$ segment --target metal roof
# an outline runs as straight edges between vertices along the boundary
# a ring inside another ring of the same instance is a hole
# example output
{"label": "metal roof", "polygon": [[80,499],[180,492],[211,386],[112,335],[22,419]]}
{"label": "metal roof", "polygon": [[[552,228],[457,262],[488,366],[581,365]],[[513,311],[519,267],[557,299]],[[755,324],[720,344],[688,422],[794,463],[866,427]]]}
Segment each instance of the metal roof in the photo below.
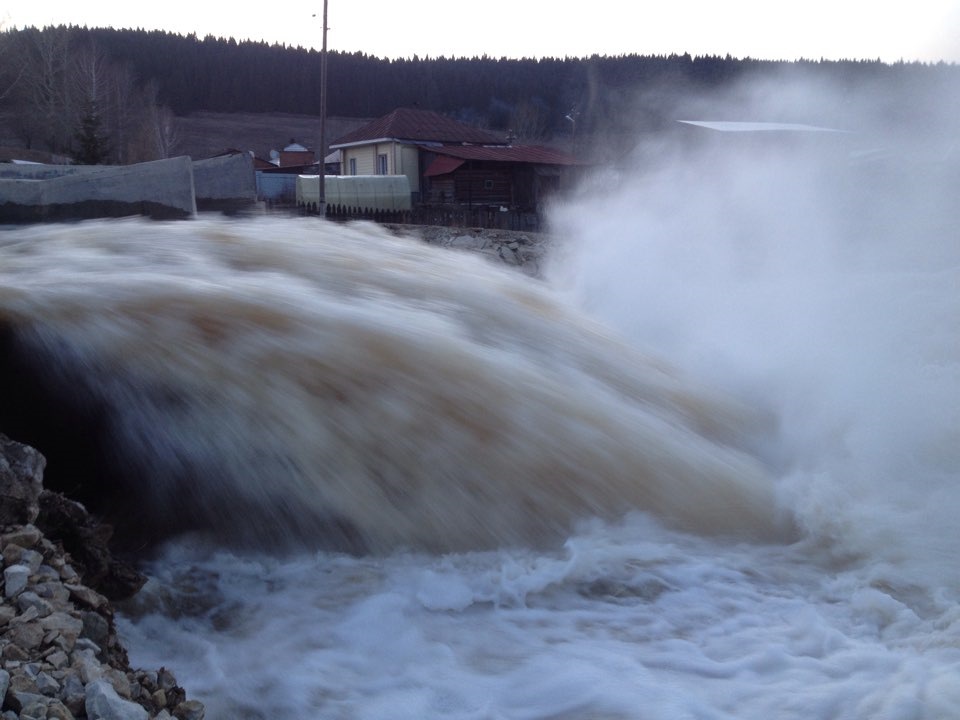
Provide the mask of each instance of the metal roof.
{"label": "metal roof", "polygon": [[501,143],[502,139],[495,135],[431,111],[409,108],[400,108],[337,139],[330,147],[334,148],[383,140],[400,140],[414,142],[423,142],[493,144]]}
{"label": "metal roof", "polygon": [[424,177],[432,177],[451,173],[463,164],[465,160],[444,155],[438,155],[431,163],[424,173]]}
{"label": "metal roof", "polygon": [[680,120],[681,123],[702,127],[721,132],[846,132],[841,130],[797,123],[768,122],[756,121],[706,121]]}

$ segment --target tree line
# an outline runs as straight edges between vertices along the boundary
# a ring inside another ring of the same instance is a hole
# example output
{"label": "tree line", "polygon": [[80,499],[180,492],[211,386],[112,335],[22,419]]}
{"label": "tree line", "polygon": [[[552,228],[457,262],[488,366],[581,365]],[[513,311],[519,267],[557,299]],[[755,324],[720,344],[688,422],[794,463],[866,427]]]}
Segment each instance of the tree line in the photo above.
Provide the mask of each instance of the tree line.
{"label": "tree line", "polygon": [[0,33],[0,111],[7,127],[27,148],[44,150],[71,158],[82,164],[118,163],[123,164],[168,157],[177,140],[173,112],[161,99],[160,85],[156,79],[140,75],[134,66],[114,53],[111,47],[98,42],[92,33],[74,28],[58,27],[39,30],[34,28]]}
{"label": "tree line", "polygon": [[[28,147],[41,147],[89,161],[131,162],[168,153],[176,139],[173,117],[198,111],[320,114],[321,55],[318,51],[285,45],[155,31],[60,27],[0,32],[0,107],[12,128]],[[956,82],[960,69],[951,64],[895,63],[856,60],[787,62],[687,54],[599,56],[584,58],[511,59],[486,57],[381,59],[364,53],[329,52],[328,57],[328,115],[357,118],[379,117],[398,107],[420,107],[440,112],[476,126],[507,131],[521,140],[547,140],[559,134],[617,132],[618,121],[633,129],[656,130],[674,116],[679,99],[732,87],[738,81],[773,71],[803,71],[840,83],[859,84],[883,77],[909,88],[920,75],[946,74]]]}

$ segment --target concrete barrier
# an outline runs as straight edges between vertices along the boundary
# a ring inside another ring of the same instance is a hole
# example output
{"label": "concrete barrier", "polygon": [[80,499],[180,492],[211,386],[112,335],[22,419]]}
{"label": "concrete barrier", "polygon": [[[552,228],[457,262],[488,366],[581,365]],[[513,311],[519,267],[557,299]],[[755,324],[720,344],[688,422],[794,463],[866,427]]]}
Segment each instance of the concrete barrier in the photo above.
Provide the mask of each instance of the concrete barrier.
{"label": "concrete barrier", "polygon": [[162,219],[192,217],[197,211],[192,161],[187,156],[126,166],[48,166],[16,165],[20,179],[0,179],[0,222],[12,223],[139,215]]}
{"label": "concrete barrier", "polygon": [[228,155],[193,161],[194,184],[197,208],[201,211],[217,210],[227,212],[243,209],[255,203],[257,198],[255,173],[253,163],[253,157],[248,153],[236,153]]}
{"label": "concrete barrier", "polygon": [[47,165],[37,164],[0,164],[0,223],[13,223],[137,215],[159,218],[192,217],[198,211],[235,211],[247,208],[256,202],[256,182],[252,157],[246,152],[195,161],[183,157],[124,166]]}

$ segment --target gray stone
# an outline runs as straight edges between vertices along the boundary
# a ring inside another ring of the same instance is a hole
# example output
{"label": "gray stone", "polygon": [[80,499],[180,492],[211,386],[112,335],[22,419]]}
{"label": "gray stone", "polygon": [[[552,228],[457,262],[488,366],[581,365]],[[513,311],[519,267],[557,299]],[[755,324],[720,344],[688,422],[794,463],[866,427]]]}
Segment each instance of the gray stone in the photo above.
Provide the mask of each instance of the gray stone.
{"label": "gray stone", "polygon": [[19,561],[19,564],[29,566],[32,575],[37,573],[43,563],[43,555],[35,550],[31,549],[25,549],[21,554]]}
{"label": "gray stone", "polygon": [[101,652],[102,648],[94,641],[88,638],[81,638],[76,641],[75,650],[79,651],[83,651],[94,656],[98,656]]}
{"label": "gray stone", "polygon": [[74,720],[75,716],[60,700],[53,700],[47,707],[47,711],[46,720]]}
{"label": "gray stone", "polygon": [[31,608],[35,608],[37,612],[37,617],[42,618],[49,616],[53,613],[53,605],[47,600],[39,596],[36,592],[30,590],[22,592],[17,598],[16,602],[18,609],[22,612],[26,612]]}
{"label": "gray stone", "polygon": [[[70,592],[59,581],[53,582],[36,582],[34,585],[34,591],[40,598],[48,600],[58,606],[64,606],[70,598]],[[36,578],[31,578],[32,583]]]}
{"label": "gray stone", "polygon": [[83,627],[80,637],[91,640],[102,648],[105,647],[109,638],[109,623],[103,616],[96,612],[88,611],[82,613],[81,616]]}
{"label": "gray stone", "polygon": [[12,607],[8,605],[2,605],[0,608],[0,629],[16,616],[16,610]]}
{"label": "gray stone", "polygon": [[27,609],[23,611],[9,623],[12,626],[20,626],[34,621],[39,617],[39,613],[37,607],[27,607]]}
{"label": "gray stone", "polygon": [[106,604],[107,600],[104,596],[100,594],[88,587],[81,585],[65,583],[64,587],[68,590],[73,599],[96,610]]}
{"label": "gray stone", "polygon": [[15,711],[22,714],[24,709],[39,703],[46,705],[48,700],[38,693],[16,689],[12,687],[8,690],[5,701],[6,706]]}
{"label": "gray stone", "polygon": [[45,672],[40,672],[37,676],[35,681],[38,691],[42,694],[49,697],[53,697],[59,694],[61,687],[59,682],[49,674]]}
{"label": "gray stone", "polygon": [[108,666],[104,668],[102,679],[109,681],[118,695],[125,699],[133,699],[133,694],[131,684],[129,679],[126,674],[115,668]]}
{"label": "gray stone", "polygon": [[125,700],[118,695],[112,685],[107,680],[96,680],[87,685],[85,691],[85,709],[89,720],[148,720],[148,713],[143,707],[130,701]]}
{"label": "gray stone", "polygon": [[91,650],[81,650],[74,653],[72,667],[79,671],[80,680],[85,684],[101,679],[103,674],[103,667],[100,662],[96,660],[95,653]]}
{"label": "gray stone", "polygon": [[5,697],[10,684],[10,675],[8,671],[0,669],[0,706],[2,706]]}
{"label": "gray stone", "polygon": [[62,684],[62,690],[59,697],[75,716],[82,713],[84,709],[85,699],[85,688],[83,683],[77,672],[71,672],[64,677]]}
{"label": "gray stone", "polygon": [[5,533],[0,538],[0,546],[5,547],[11,543],[23,548],[33,548],[40,543],[42,536],[41,530],[31,524],[28,524]]}
{"label": "gray stone", "polygon": [[205,708],[200,702],[192,700],[181,702],[174,710],[174,715],[180,720],[204,720],[205,712]]}
{"label": "gray stone", "polygon": [[160,688],[166,691],[170,691],[177,687],[177,682],[175,677],[172,672],[171,672],[165,668],[161,668],[159,672],[157,681]]}
{"label": "gray stone", "polygon": [[4,570],[4,597],[11,598],[15,597],[26,588],[31,572],[29,566],[16,564],[8,567]]}
{"label": "gray stone", "polygon": [[32,622],[22,624],[13,626],[9,632],[9,637],[12,642],[12,644],[28,652],[38,649],[42,644],[44,636],[44,632],[39,623]]}
{"label": "gray stone", "polygon": [[14,663],[28,660],[30,656],[24,649],[12,642],[8,642],[0,651],[0,656],[2,656],[5,665],[9,668],[13,667]]}
{"label": "gray stone", "polygon": [[56,633],[63,637],[67,640],[67,645],[72,649],[83,628],[83,624],[80,618],[74,616],[67,612],[57,611],[39,621],[46,632],[51,632]]}
{"label": "gray stone", "polygon": [[79,575],[70,563],[63,563],[59,570],[61,579],[66,584],[70,584],[77,583],[80,579]]}
{"label": "gray stone", "polygon": [[46,584],[52,583],[61,584],[60,572],[56,569],[47,564],[41,564],[35,574],[36,578],[36,582]]}
{"label": "gray stone", "polygon": [[0,525],[23,525],[33,523],[39,514],[39,497],[42,490],[42,478],[46,460],[39,452],[28,446],[15,442],[4,435],[0,434]]}
{"label": "gray stone", "polygon": [[48,702],[45,698],[40,700],[35,700],[23,706],[20,711],[19,720],[46,720],[47,716],[47,710]]}

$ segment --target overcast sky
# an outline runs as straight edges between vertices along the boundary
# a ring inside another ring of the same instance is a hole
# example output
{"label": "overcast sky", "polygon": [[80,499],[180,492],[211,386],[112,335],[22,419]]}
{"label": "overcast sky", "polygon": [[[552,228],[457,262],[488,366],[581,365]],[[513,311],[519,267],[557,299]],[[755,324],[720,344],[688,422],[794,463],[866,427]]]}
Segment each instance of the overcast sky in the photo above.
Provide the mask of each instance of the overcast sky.
{"label": "overcast sky", "polygon": [[[580,57],[592,55],[683,53],[771,59],[874,59],[960,62],[960,0],[897,0],[888,3],[875,0],[648,0],[592,0],[582,3],[541,0],[488,0],[472,3],[443,0],[328,0],[328,45],[331,50],[360,51],[379,57],[470,57],[484,54],[494,57]],[[294,46],[321,47],[322,0],[217,4],[194,0],[133,1],[129,0],[8,0],[0,15],[5,27],[58,24],[143,28],[277,42]]]}

